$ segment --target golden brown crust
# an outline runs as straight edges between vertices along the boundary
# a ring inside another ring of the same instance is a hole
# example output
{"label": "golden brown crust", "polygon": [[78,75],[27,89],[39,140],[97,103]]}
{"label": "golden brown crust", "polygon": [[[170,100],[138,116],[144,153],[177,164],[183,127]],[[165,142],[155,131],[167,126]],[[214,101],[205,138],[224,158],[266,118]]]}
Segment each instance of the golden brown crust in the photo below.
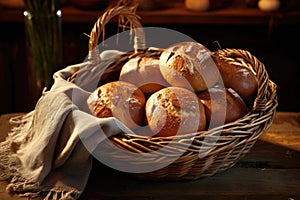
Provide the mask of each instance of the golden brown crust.
{"label": "golden brown crust", "polygon": [[157,58],[147,57],[136,57],[132,59],[131,59],[126,63],[124,65],[121,70],[119,80],[124,81],[130,82],[138,87],[145,93],[153,93],[167,86],[168,85],[166,81],[162,76],[159,67],[159,61]]}
{"label": "golden brown crust", "polygon": [[177,87],[168,87],[160,90],[150,96],[146,103],[146,118],[149,126],[152,131],[158,136],[166,137],[167,136],[172,136],[178,134],[185,134],[203,130],[206,128],[206,121],[205,116],[204,107],[198,98],[196,94],[186,89]]}
{"label": "golden brown crust", "polygon": [[232,122],[242,117],[248,113],[248,110],[246,105],[242,98],[231,88],[211,88],[206,91],[202,92],[198,95],[205,108],[206,117],[208,124],[209,128],[210,128],[226,124],[227,123]]}
{"label": "golden brown crust", "polygon": [[122,81],[116,81],[107,83],[99,87],[91,94],[87,100],[88,105],[92,113],[96,116],[100,118],[109,117],[115,117],[125,124],[129,128],[133,128],[142,123],[144,114],[145,98],[143,93],[135,86],[133,84]]}
{"label": "golden brown crust", "polygon": [[244,100],[245,101],[249,102],[253,101],[256,96],[257,96],[258,86],[258,81],[254,73],[249,69],[243,65],[228,58],[225,58],[221,57],[217,54],[216,53],[213,57],[216,63],[218,68],[219,68],[222,80],[225,86],[226,87],[234,89]]}
{"label": "golden brown crust", "polygon": [[160,66],[161,72],[163,76],[172,86],[181,87],[198,91],[202,91],[214,85],[218,81],[219,77],[219,73],[214,61],[211,57],[211,52],[207,48],[200,44],[195,42],[183,42],[170,47],[163,52],[160,57]]}

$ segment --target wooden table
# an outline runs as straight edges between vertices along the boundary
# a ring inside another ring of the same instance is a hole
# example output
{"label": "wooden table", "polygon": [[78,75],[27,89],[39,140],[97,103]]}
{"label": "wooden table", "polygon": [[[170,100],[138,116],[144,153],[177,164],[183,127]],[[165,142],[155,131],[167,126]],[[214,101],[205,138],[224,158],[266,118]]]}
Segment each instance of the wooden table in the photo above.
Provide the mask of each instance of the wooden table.
{"label": "wooden table", "polygon": [[[232,168],[224,172],[211,177],[194,181],[181,181],[171,182],[165,181],[159,182],[140,180],[133,178],[97,163],[93,167],[88,184],[80,199],[83,200],[123,200],[127,199],[134,200],[187,200],[216,199],[220,200],[225,199],[244,199],[291,200],[296,200],[300,199],[300,113],[278,112],[272,126],[259,139],[251,151]],[[0,115],[0,141],[4,140],[5,136],[10,128],[8,120],[13,114],[8,114],[4,115]],[[24,199],[17,196],[12,196],[5,192],[6,182],[0,182],[0,200],[19,200]]]}

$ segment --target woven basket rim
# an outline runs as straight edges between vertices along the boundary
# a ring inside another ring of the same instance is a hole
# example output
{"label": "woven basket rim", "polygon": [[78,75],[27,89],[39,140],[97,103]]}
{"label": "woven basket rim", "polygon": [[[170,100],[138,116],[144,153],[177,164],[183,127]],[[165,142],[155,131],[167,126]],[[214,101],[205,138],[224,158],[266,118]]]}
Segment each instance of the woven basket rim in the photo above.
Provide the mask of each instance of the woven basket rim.
{"label": "woven basket rim", "polygon": [[[254,56],[249,52],[245,50],[237,49],[219,49],[218,52],[228,56],[232,54],[235,56],[240,55],[244,58],[250,59],[250,61],[254,67],[257,74],[261,76],[257,79],[262,81],[259,82],[259,88],[258,95],[255,100],[253,107],[246,115],[240,118],[233,122],[227,123],[221,126],[215,127],[211,129],[198,132],[181,135],[178,135],[166,137],[160,137],[144,136],[136,134],[125,133],[118,135],[109,137],[112,139],[117,138],[124,138],[123,142],[129,141],[128,143],[133,140],[144,140],[148,142],[152,142],[159,141],[157,142],[179,141],[188,139],[192,140],[203,137],[209,135],[217,135],[218,137],[233,138],[240,137],[246,140],[250,138],[258,138],[261,133],[270,126],[273,120],[275,113],[276,108],[278,104],[277,99],[276,91],[277,87],[269,78],[265,68],[263,64]],[[270,119],[269,125],[265,126],[262,130],[255,134],[251,132],[246,131],[242,131],[238,130],[241,126],[243,130],[249,127],[258,126],[261,124],[263,124]],[[134,52],[127,53],[120,55],[120,58],[126,57],[139,56],[144,55],[144,53],[149,53],[146,48],[144,51]],[[152,52],[161,51],[161,49],[151,49],[150,56]],[[117,61],[111,66],[113,67],[118,65]],[[231,134],[221,134],[221,132],[227,132]]]}

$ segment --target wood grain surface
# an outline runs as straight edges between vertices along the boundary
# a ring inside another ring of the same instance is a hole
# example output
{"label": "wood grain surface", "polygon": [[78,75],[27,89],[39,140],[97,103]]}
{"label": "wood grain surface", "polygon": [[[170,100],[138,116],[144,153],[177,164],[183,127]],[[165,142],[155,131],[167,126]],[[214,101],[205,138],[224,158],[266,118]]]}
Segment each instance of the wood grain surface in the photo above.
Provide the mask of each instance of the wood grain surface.
{"label": "wood grain surface", "polygon": [[[159,200],[183,200],[216,199],[220,200],[225,199],[252,199],[293,200],[300,199],[300,150],[299,146],[300,142],[300,113],[278,112],[272,126],[260,137],[258,141],[248,154],[238,162],[235,166],[228,170],[210,177],[193,181],[157,181],[139,180],[131,175],[120,172],[103,165],[95,160],[89,181],[84,192],[81,196],[80,200]],[[8,120],[13,114],[0,115],[0,141],[4,140],[6,135],[10,128]],[[7,183],[0,180],[0,200],[20,200],[27,199],[14,195],[8,194],[5,190]]]}

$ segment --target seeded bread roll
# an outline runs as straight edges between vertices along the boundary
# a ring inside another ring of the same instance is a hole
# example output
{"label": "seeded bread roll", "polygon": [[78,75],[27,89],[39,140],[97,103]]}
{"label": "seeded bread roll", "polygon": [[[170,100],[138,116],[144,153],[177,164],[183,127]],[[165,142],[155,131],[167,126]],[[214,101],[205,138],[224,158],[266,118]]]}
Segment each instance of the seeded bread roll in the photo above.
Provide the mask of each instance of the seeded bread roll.
{"label": "seeded bread roll", "polygon": [[191,133],[198,131],[204,130],[206,126],[206,121],[204,107],[200,101],[196,94],[184,88],[174,87],[169,87],[160,90],[156,92],[150,96],[146,103],[146,118],[149,126],[156,136],[163,137],[186,134]]}
{"label": "seeded bread roll", "polygon": [[198,43],[194,42],[183,42],[174,45],[167,49],[163,51],[160,57],[160,69],[163,76],[167,82],[176,87],[183,87],[197,92],[199,91],[203,91],[212,86],[218,81],[219,77],[219,72],[217,67],[211,56],[212,53],[204,46]]}
{"label": "seeded bread roll", "polygon": [[126,63],[124,65],[120,73],[120,77],[119,80],[124,81],[126,81],[132,83],[142,90],[145,93],[153,93],[161,89],[167,85],[167,83],[162,76],[159,67],[159,61],[157,58],[147,57],[137,57],[132,59],[131,59]]}
{"label": "seeded bread roll", "polygon": [[223,125],[227,123],[232,122],[242,117],[249,112],[246,105],[242,98],[233,89],[229,88],[219,88],[213,87],[197,95],[201,100],[200,101],[204,104],[207,122],[208,128],[212,128],[218,126]]}
{"label": "seeded bread roll", "polygon": [[122,81],[113,81],[105,84],[97,88],[89,97],[87,101],[89,108],[94,115],[100,118],[111,117],[115,117],[125,124],[128,128],[132,129],[139,125],[143,122],[144,117],[144,113],[145,99],[143,92],[134,85],[130,83]]}

